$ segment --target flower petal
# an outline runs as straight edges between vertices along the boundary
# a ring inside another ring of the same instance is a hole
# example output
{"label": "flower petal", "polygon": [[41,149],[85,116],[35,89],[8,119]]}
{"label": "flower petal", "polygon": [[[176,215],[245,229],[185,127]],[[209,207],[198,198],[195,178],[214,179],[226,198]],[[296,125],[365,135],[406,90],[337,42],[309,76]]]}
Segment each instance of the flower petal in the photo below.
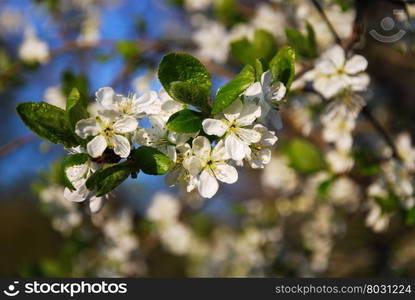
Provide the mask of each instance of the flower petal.
{"label": "flower petal", "polygon": [[242,160],[245,156],[244,142],[243,142],[234,134],[230,134],[225,140],[225,147],[227,152],[230,157],[231,158],[238,161],[238,160]]}
{"label": "flower petal", "polygon": [[69,201],[74,202],[83,202],[88,196],[90,192],[86,187],[86,185],[85,184],[81,184],[76,190],[72,191],[67,188],[64,189],[64,198]]}
{"label": "flower petal", "polygon": [[200,136],[196,138],[195,138],[192,143],[192,148],[193,152],[196,156],[205,160],[210,156],[211,152],[211,144],[209,140],[206,137]]}
{"label": "flower petal", "polygon": [[216,161],[223,161],[229,159],[230,157],[226,150],[223,140],[220,140],[216,145],[213,150],[212,153],[213,159]]}
{"label": "flower petal", "polygon": [[95,93],[96,97],[96,101],[106,108],[112,108],[112,107],[114,103],[115,92],[114,91],[111,87],[105,87],[101,88]]}
{"label": "flower petal", "polygon": [[240,139],[246,143],[249,144],[255,143],[259,142],[261,138],[261,134],[257,131],[253,129],[238,128],[237,133]]}
{"label": "flower petal", "polygon": [[98,134],[100,132],[101,128],[99,124],[96,119],[97,118],[90,118],[86,119],[83,119],[78,121],[75,127],[75,131],[77,135],[83,139],[87,138],[89,136],[94,136]]}
{"label": "flower petal", "polygon": [[240,99],[236,99],[229,107],[225,108],[223,112],[226,119],[232,122],[233,121],[237,119],[241,113],[243,109],[243,105],[241,100]]}
{"label": "flower petal", "polygon": [[271,86],[271,85],[273,81],[273,77],[272,72],[268,70],[269,71],[264,72],[261,77],[261,85],[264,86]]}
{"label": "flower petal", "polygon": [[261,83],[257,82],[256,82],[252,84],[245,90],[244,94],[245,98],[244,99],[249,101],[258,98],[258,99],[261,98],[262,92],[263,92],[262,89]]}
{"label": "flower petal", "polygon": [[186,166],[190,174],[190,175],[195,176],[199,175],[203,168],[205,167],[206,163],[205,161],[200,158],[194,156],[190,158],[189,158],[186,163]]}
{"label": "flower petal", "polygon": [[214,171],[215,175],[218,180],[226,183],[231,184],[235,183],[238,179],[238,175],[237,171],[234,167],[224,163],[218,163],[220,164],[215,164],[216,168]]}
{"label": "flower petal", "polygon": [[120,135],[114,134],[110,139],[111,142],[113,147],[114,152],[122,158],[127,158],[130,153],[131,149],[130,143],[128,139],[125,137]]}
{"label": "flower petal", "polygon": [[254,102],[245,102],[242,109],[241,113],[237,119],[238,126],[247,126],[252,124],[261,114],[261,107]]}
{"label": "flower petal", "polygon": [[204,132],[209,135],[214,135],[219,137],[223,136],[226,132],[228,128],[228,127],[223,121],[215,119],[205,119],[202,124]]}
{"label": "flower petal", "polygon": [[92,156],[94,158],[101,156],[104,151],[107,147],[107,142],[105,138],[101,135],[98,135],[92,139],[87,145],[87,150],[88,154]]}
{"label": "flower petal", "polygon": [[361,72],[365,71],[368,65],[368,62],[365,57],[364,57],[360,55],[355,55],[349,60],[348,60],[344,68],[346,73],[349,74],[354,75]]}
{"label": "flower petal", "polygon": [[99,212],[104,205],[106,201],[107,198],[105,197],[98,197],[94,196],[89,199],[89,209],[91,213],[95,213]]}
{"label": "flower petal", "polygon": [[198,188],[198,190],[201,196],[205,198],[212,198],[216,193],[218,191],[219,185],[215,177],[207,171],[205,171],[207,170],[203,171],[199,177]]}
{"label": "flower petal", "polygon": [[339,45],[335,45],[335,46],[326,51],[324,55],[325,58],[330,60],[337,68],[340,68],[344,66],[345,62],[345,53],[344,49],[340,46]]}
{"label": "flower petal", "polygon": [[120,133],[127,133],[135,131],[137,129],[138,123],[136,119],[130,116],[125,116],[115,122],[113,127],[115,132]]}

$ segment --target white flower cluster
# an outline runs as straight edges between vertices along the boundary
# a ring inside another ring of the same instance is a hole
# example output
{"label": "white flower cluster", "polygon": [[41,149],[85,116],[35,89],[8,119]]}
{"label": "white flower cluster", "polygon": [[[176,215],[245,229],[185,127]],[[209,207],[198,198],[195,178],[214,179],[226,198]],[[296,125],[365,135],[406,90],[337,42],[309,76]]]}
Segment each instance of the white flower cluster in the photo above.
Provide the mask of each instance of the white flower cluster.
{"label": "white flower cluster", "polygon": [[311,70],[305,73],[301,78],[293,83],[294,89],[310,85],[316,92],[320,94],[326,99],[331,101],[327,106],[324,112],[321,116],[321,122],[323,126],[323,138],[326,142],[334,144],[334,149],[330,150],[326,155],[327,160],[332,170],[336,173],[341,173],[349,171],[353,167],[354,162],[350,155],[353,143],[352,132],[356,125],[356,120],[362,108],[365,104],[363,99],[355,93],[366,91],[370,82],[368,74],[364,73],[368,65],[367,59],[360,55],[355,55],[347,57],[344,49],[337,45],[323,53],[316,63],[315,67]]}
{"label": "white flower cluster", "polygon": [[[238,178],[237,166],[242,166],[244,161],[254,168],[263,168],[271,160],[271,149],[277,141],[276,133],[265,127],[267,120],[274,119],[278,128],[282,126],[281,119],[275,108],[285,95],[286,89],[282,83],[272,83],[272,73],[268,71],[262,75],[262,81],[254,83],[229,106],[220,113],[205,119],[202,123],[202,130],[193,134],[172,132],[166,125],[171,115],[185,108],[184,104],[174,101],[162,88],[159,94],[153,91],[148,92],[139,97],[134,94],[127,96],[116,94],[112,88],[106,87],[99,89],[96,93],[97,108],[94,116],[77,122],[75,132],[79,137],[88,141],[85,149],[72,149],[72,152],[85,152],[91,157],[83,164],[70,167],[65,170],[67,176],[76,190],[65,189],[65,197],[69,200],[77,203],[88,199],[92,213],[98,211],[105,201],[105,197],[96,197],[86,186],[86,181],[102,164],[101,158],[109,151],[114,153],[119,159],[127,159],[135,145],[153,147],[172,159],[173,167],[167,172],[165,180],[167,185],[184,184],[189,192],[196,188],[202,197],[210,198],[215,195],[219,187],[218,181],[230,184],[235,183]],[[148,119],[151,127],[146,129],[138,122],[144,118]]]}

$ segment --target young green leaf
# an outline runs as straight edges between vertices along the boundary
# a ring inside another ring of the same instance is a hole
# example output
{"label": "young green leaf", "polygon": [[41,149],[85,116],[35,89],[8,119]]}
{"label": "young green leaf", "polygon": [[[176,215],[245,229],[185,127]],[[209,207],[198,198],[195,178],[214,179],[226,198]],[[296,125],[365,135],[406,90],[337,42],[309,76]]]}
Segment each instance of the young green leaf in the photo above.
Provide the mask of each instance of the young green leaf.
{"label": "young green leaf", "polygon": [[219,89],[216,96],[215,101],[213,105],[212,114],[216,114],[222,111],[236,100],[240,94],[244,92],[255,80],[255,69],[251,65],[247,65],[233,80],[229,82]]}
{"label": "young green leaf", "polygon": [[137,165],[145,174],[154,175],[163,175],[169,170],[173,163],[171,159],[161,152],[154,148],[145,146],[141,146],[141,147],[133,151],[132,156]]}
{"label": "young green leaf", "polygon": [[69,168],[77,165],[81,165],[87,162],[89,158],[89,156],[85,153],[77,153],[75,154],[66,156],[63,161],[61,166],[62,168],[63,174],[63,178],[65,186],[71,190],[75,190],[70,180],[68,179],[66,171]]}
{"label": "young green leaf", "polygon": [[174,98],[176,97],[172,92],[172,83],[177,82],[183,82],[198,86],[198,94],[202,94],[207,104],[209,100],[211,91],[211,77],[203,64],[197,59],[190,55],[182,53],[170,53],[163,57],[158,69],[158,76],[162,85],[169,95]]}
{"label": "young green leaf", "polygon": [[251,41],[246,38],[241,39],[237,41],[231,42],[231,52],[234,57],[239,61],[244,64],[255,65],[256,59],[260,59],[262,61],[267,65],[270,60],[275,52],[276,48],[276,43],[275,39],[271,33],[261,29],[255,31],[253,40]]}
{"label": "young green leaf", "polygon": [[235,0],[217,0],[213,2],[214,4],[214,14],[216,18],[217,19],[222,23],[227,26],[231,26],[234,25],[239,22],[243,22],[245,19],[244,15],[239,11],[239,4],[238,6]]}
{"label": "young green leaf", "polygon": [[85,119],[89,117],[89,115],[87,111],[87,106],[86,99],[82,96],[77,88],[73,88],[68,97],[66,105],[66,115],[70,126],[73,131],[75,130],[76,123],[81,119]]}
{"label": "young green leaf", "polygon": [[205,112],[210,112],[211,108],[206,97],[204,89],[199,85],[188,82],[183,82],[180,81],[176,82],[172,82],[170,85],[170,92],[173,98],[178,101],[187,104],[194,106]]}
{"label": "young green leaf", "polygon": [[40,137],[56,144],[62,144],[66,147],[71,147],[79,145],[75,136],[74,136],[65,116],[65,111],[57,107],[44,102],[25,102],[27,103],[22,103],[17,106],[17,111],[20,117],[27,127]]}
{"label": "young green leaf", "polygon": [[281,49],[271,61],[270,64],[270,69],[273,75],[274,80],[282,82],[286,87],[288,91],[294,79],[295,73],[295,52],[290,46],[286,46]]}
{"label": "young green leaf", "polygon": [[325,162],[322,155],[317,148],[312,145],[311,143],[304,139],[295,139],[286,146],[285,153],[289,161],[292,168],[303,174],[308,174],[317,172],[323,170],[326,166]]}
{"label": "young green leaf", "polygon": [[62,91],[65,96],[68,97],[72,90],[72,89],[76,87],[79,91],[81,95],[88,95],[88,82],[87,78],[83,75],[77,75],[73,73],[70,71],[65,71],[62,75],[61,81],[62,83]]}
{"label": "young green leaf", "polygon": [[180,133],[192,133],[197,132],[201,129],[201,125],[203,120],[203,116],[199,113],[188,109],[183,110],[179,111],[172,115],[169,119],[167,123],[167,128],[172,131]]}
{"label": "young green leaf", "polygon": [[101,169],[97,171],[89,177],[86,183],[87,188],[92,191],[95,191],[97,197],[103,196],[113,190],[128,178],[132,172],[135,172],[136,170],[131,163],[127,161],[122,163],[108,166]]}

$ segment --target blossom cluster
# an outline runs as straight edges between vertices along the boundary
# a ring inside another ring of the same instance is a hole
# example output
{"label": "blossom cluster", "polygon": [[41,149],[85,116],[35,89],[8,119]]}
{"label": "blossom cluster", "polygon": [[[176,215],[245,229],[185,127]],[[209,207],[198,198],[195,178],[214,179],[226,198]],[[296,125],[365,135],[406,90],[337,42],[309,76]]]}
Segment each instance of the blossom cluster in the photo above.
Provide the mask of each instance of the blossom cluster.
{"label": "blossom cluster", "polygon": [[216,194],[219,188],[219,182],[230,184],[235,183],[238,179],[237,167],[246,164],[253,168],[263,168],[271,160],[271,149],[278,140],[275,131],[268,129],[268,120],[272,119],[277,128],[281,128],[282,124],[276,107],[285,96],[286,89],[283,83],[274,81],[271,71],[267,71],[262,74],[260,81],[254,82],[220,113],[210,115],[204,118],[199,131],[192,133],[179,133],[168,129],[168,122],[171,116],[185,108],[185,104],[175,100],[162,88],[159,93],[150,91],[138,97],[134,93],[126,96],[117,93],[110,87],[101,88],[96,92],[94,109],[89,118],[79,120],[75,127],[75,132],[80,138],[88,141],[85,147],[70,148],[70,153],[88,153],[89,159],[82,163],[68,167],[65,173],[75,189],[65,188],[65,198],[76,203],[88,200],[91,211],[96,212],[102,207],[107,196],[96,197],[93,191],[88,190],[86,183],[89,177],[104,165],[103,157],[109,153],[113,153],[120,159],[131,159],[131,151],[140,145],[156,149],[168,157],[172,164],[165,177],[166,184],[170,186],[181,184],[185,186],[188,192],[196,189],[202,197],[211,198]]}

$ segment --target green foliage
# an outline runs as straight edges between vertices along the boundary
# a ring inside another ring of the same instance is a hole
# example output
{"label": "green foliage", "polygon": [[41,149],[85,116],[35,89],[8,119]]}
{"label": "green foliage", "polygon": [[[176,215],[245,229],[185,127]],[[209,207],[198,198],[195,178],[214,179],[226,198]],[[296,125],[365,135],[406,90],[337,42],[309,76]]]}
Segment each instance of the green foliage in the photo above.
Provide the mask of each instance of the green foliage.
{"label": "green foliage", "polygon": [[75,154],[66,156],[62,162],[61,167],[62,170],[64,183],[66,187],[73,191],[75,189],[71,182],[68,178],[66,172],[67,169],[74,166],[78,165],[82,165],[88,161],[89,157],[86,153],[79,153]]}
{"label": "green foliage", "polygon": [[305,35],[295,29],[287,28],[286,30],[286,34],[288,42],[295,50],[298,56],[310,59],[317,57],[317,45],[314,30],[311,25],[307,23],[307,35]]}
{"label": "green foliage", "polygon": [[268,64],[274,54],[276,50],[277,46],[275,39],[271,33],[261,29],[255,31],[253,40],[251,41],[246,38],[237,41],[231,42],[231,53],[240,63],[254,65],[256,64],[256,59],[260,59],[265,65],[269,65]]}
{"label": "green foliage", "polygon": [[170,84],[170,92],[173,98],[180,102],[194,106],[205,112],[210,112],[211,108],[208,102],[208,98],[206,98],[206,93],[202,86],[188,82],[175,81]]}
{"label": "green foliage", "polygon": [[88,118],[89,116],[87,109],[87,102],[84,96],[81,95],[77,88],[73,88],[71,92],[68,97],[66,105],[66,116],[68,120],[68,122],[73,132],[75,131],[75,128],[76,124],[79,120]]}
{"label": "green foliage", "polygon": [[140,53],[140,49],[139,45],[135,42],[134,41],[124,40],[125,41],[121,41],[117,42],[116,46],[117,50],[122,57],[126,60],[132,60],[136,59],[139,55]]}
{"label": "green foliage", "polygon": [[128,161],[117,164],[109,165],[104,167],[96,172],[90,176],[86,182],[86,185],[89,190],[95,190],[97,197],[103,196],[113,190],[129,177],[131,173],[136,171],[132,163]]}
{"label": "green foliage", "polygon": [[166,173],[171,167],[173,163],[171,159],[161,152],[154,148],[145,146],[141,146],[140,148],[134,150],[131,155],[135,162],[136,166],[140,168],[145,174],[152,175],[162,175]]}
{"label": "green foliage", "polygon": [[255,69],[251,65],[247,65],[235,78],[226,84],[218,90],[212,110],[212,114],[216,114],[222,111],[236,100],[240,94],[244,92],[255,80],[255,73],[256,75]]}
{"label": "green foliage", "polygon": [[294,79],[295,73],[295,52],[290,46],[286,46],[282,48],[271,61],[269,65],[275,81],[279,81],[283,83],[286,87],[288,92]]}
{"label": "green foliage", "polygon": [[405,221],[407,225],[411,225],[409,226],[415,225],[415,206],[413,206],[413,207],[409,209],[406,213]]}
{"label": "green foliage", "polygon": [[[184,102],[189,99],[193,101],[197,99],[198,106],[204,109],[208,106],[211,90],[211,77],[203,64],[197,59],[190,55],[182,53],[170,53],[163,57],[158,69],[158,76],[162,85],[169,95],[175,100]],[[178,99],[179,95],[182,99]],[[194,105],[192,102],[188,104]]]}
{"label": "green foliage", "polygon": [[62,144],[66,147],[71,147],[79,145],[76,138],[73,134],[65,114],[65,111],[55,106],[42,102],[25,102],[27,103],[22,103],[17,106],[17,112],[27,127],[40,137],[53,143],[58,144]]}
{"label": "green foliage", "polygon": [[400,202],[398,197],[397,196],[393,191],[389,190],[387,195],[382,197],[383,196],[378,196],[374,197],[375,202],[379,205],[384,213],[395,212],[399,210],[400,210]]}
{"label": "green foliage", "polygon": [[238,6],[235,0],[217,0],[213,3],[215,4],[214,9],[214,14],[217,20],[218,20],[222,23],[227,26],[232,26],[236,24],[236,23],[243,22],[245,19],[242,13],[238,10]]}
{"label": "green foliage", "polygon": [[335,182],[336,182],[337,178],[336,176],[331,176],[326,180],[321,183],[318,187],[317,191],[320,198],[320,199],[325,200],[329,194],[331,188]]}
{"label": "green foliage", "polygon": [[302,174],[308,174],[317,172],[325,169],[326,165],[322,155],[317,148],[305,139],[296,138],[287,145],[285,149],[285,153],[290,162],[290,166],[297,171]]}
{"label": "green foliage", "polygon": [[179,111],[172,115],[169,119],[167,123],[167,128],[172,131],[180,133],[193,133],[197,132],[201,129],[203,118],[202,114],[191,110],[186,109]]}
{"label": "green foliage", "polygon": [[85,75],[76,75],[70,71],[65,71],[62,75],[61,81],[62,83],[62,91],[65,96],[68,97],[71,92],[73,88],[77,88],[81,95],[87,95],[89,94],[88,89],[88,81]]}

